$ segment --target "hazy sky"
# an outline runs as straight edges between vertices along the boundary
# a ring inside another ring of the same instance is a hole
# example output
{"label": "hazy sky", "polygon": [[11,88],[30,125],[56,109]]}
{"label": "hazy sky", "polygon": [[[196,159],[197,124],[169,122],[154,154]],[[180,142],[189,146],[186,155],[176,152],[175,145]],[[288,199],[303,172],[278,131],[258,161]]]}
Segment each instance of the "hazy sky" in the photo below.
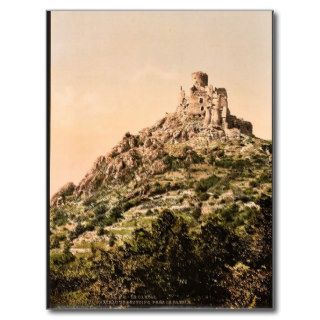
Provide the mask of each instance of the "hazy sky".
{"label": "hazy sky", "polygon": [[272,79],[272,22],[271,11],[167,11],[130,11],[58,11],[51,14],[51,66],[52,70],[51,87],[51,195],[68,181],[79,182],[98,156],[107,152],[121,139],[125,132],[137,133],[140,129],[152,125],[167,112],[172,112],[176,110],[180,85],[188,92],[191,85],[191,72],[200,70],[209,74],[209,83],[219,87],[224,87],[228,90],[230,112],[252,122],[254,134],[259,137],[271,139]]}

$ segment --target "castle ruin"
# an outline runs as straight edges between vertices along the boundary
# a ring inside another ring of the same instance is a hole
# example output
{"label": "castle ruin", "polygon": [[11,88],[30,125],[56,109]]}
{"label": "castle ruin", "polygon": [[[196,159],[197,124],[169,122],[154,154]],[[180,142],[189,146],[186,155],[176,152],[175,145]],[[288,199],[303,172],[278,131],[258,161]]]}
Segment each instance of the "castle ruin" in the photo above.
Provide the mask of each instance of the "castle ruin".
{"label": "castle ruin", "polygon": [[192,78],[193,84],[190,89],[189,96],[187,96],[184,90],[180,86],[180,93],[179,104],[177,110],[179,112],[203,119],[203,124],[206,126],[212,126],[223,130],[234,129],[238,129],[242,133],[248,135],[252,135],[252,126],[251,122],[240,119],[233,115],[231,115],[228,105],[228,96],[225,88],[215,88],[210,84],[208,86],[208,75],[203,72],[199,71],[192,73]]}

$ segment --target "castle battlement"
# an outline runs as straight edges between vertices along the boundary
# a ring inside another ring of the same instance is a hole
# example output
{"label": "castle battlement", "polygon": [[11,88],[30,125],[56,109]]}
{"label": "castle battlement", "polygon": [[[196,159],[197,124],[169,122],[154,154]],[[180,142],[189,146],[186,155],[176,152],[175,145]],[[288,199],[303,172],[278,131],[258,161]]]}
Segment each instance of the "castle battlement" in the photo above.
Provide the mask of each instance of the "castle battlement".
{"label": "castle battlement", "polygon": [[201,71],[192,73],[191,77],[193,83],[189,91],[189,96],[185,96],[187,95],[181,86],[180,89],[179,106],[178,104],[177,112],[194,115],[203,118],[204,126],[213,126],[218,127],[224,130],[236,128],[240,130],[240,132],[248,135],[252,135],[252,124],[248,122],[231,115],[228,104],[228,99],[227,90],[224,88],[218,88],[208,84],[208,75]]}

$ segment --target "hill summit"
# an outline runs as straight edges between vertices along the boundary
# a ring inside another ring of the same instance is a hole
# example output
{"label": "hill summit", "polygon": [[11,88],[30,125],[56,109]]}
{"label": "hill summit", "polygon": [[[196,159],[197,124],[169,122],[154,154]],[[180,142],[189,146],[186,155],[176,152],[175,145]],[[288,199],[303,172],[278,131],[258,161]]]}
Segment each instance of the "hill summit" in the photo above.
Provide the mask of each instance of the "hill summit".
{"label": "hill summit", "polygon": [[181,87],[176,112],[167,114],[154,125],[135,134],[126,133],[121,141],[105,155],[100,156],[79,184],[67,183],[52,197],[50,209],[50,259],[51,303],[53,307],[102,307],[163,306],[173,305],[225,307],[229,308],[270,307],[272,300],[272,143],[254,136],[252,132],[252,124],[231,114],[226,89],[208,85],[208,75],[202,72],[192,73],[193,82],[188,96]]}
{"label": "hill summit", "polygon": [[90,172],[83,178],[78,186],[68,182],[52,199],[52,204],[56,204],[63,200],[62,194],[74,192],[78,196],[91,194],[102,185],[111,181],[121,181],[126,182],[134,179],[139,181],[150,175],[163,173],[169,168],[165,161],[165,146],[186,143],[190,146],[198,145],[205,148],[209,141],[219,141],[223,142],[236,139],[241,139],[241,135],[252,136],[252,124],[231,114],[228,105],[227,92],[225,88],[215,88],[208,84],[208,75],[202,71],[192,73],[192,79],[193,83],[190,89],[190,94],[187,98],[184,90],[180,87],[179,102],[175,113],[168,114],[157,122],[154,126],[141,130],[136,136],[127,132],[121,141],[107,154],[98,158]]}

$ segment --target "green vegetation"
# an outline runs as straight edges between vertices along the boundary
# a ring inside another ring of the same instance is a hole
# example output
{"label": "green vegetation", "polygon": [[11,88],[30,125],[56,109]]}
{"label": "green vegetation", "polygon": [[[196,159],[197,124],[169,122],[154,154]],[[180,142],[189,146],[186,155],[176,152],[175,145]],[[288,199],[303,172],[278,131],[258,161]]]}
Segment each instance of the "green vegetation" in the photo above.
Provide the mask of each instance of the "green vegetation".
{"label": "green vegetation", "polygon": [[[125,305],[130,305],[132,291],[135,295],[150,296],[157,300],[184,300],[186,305],[219,306],[234,306],[238,301],[239,294],[247,296],[245,307],[253,304],[257,307],[269,306],[271,302],[270,286],[272,281],[270,271],[258,276],[258,269],[270,270],[271,264],[271,235],[268,228],[259,229],[259,225],[267,222],[270,217],[270,208],[271,202],[269,198],[261,199],[262,209],[262,216],[258,219],[256,215],[251,215],[243,212],[240,222],[235,220],[234,214],[238,209],[235,205],[220,213],[227,224],[220,223],[217,219],[210,219],[200,228],[200,233],[196,235],[191,232],[189,224],[183,219],[169,210],[164,210],[153,224],[151,231],[141,228],[135,230],[131,241],[124,244],[112,252],[96,248],[83,265],[83,258],[70,259],[67,251],[58,257],[55,255],[51,256],[51,275],[52,301],[53,305],[68,305],[71,297],[76,305],[81,306],[92,304],[96,306],[102,306],[109,301],[118,299],[129,300]],[[263,249],[258,256],[255,251],[253,240],[249,237],[240,236],[230,227],[232,223],[250,225]],[[254,277],[255,281],[246,283],[246,287],[238,287],[237,278],[241,265],[243,276]],[[109,240],[109,246],[114,248],[116,244],[116,238],[113,234]],[[122,288],[121,292],[117,289],[120,283],[125,284]],[[233,286],[238,289],[236,293],[229,289]],[[78,269],[75,273],[75,265]]]}
{"label": "green vegetation", "polygon": [[[271,307],[272,302],[272,194],[271,143],[252,137],[242,141],[211,142],[206,145],[176,143],[165,147],[165,155],[161,159],[167,168],[163,174],[149,175],[144,179],[119,180],[115,183],[93,182],[93,189],[82,196],[67,195],[59,205],[52,206],[50,214],[50,306],[55,307],[84,307],[137,306],[137,297],[145,297],[152,305],[154,301],[162,301],[161,305],[168,305],[170,301],[178,301],[179,305],[234,308]],[[139,168],[139,174],[148,172],[148,167]],[[139,165],[145,160],[139,158]]]}
{"label": "green vegetation", "polygon": [[90,222],[85,225],[80,223],[77,224],[75,229],[70,233],[70,239],[73,240],[80,236],[82,234],[87,231],[93,231],[94,229],[94,225]]}
{"label": "green vegetation", "polygon": [[64,210],[60,208],[55,208],[57,209],[53,210],[53,223],[58,226],[61,226],[66,224],[68,220],[68,215]]}
{"label": "green vegetation", "polygon": [[252,165],[250,160],[248,159],[235,159],[227,157],[225,157],[221,159],[216,159],[214,163],[215,163],[216,166],[226,168],[230,168],[235,169],[241,171],[245,169],[246,168],[250,168],[251,164]]}
{"label": "green vegetation", "polygon": [[205,192],[210,188],[219,182],[220,178],[214,175],[212,175],[207,178],[203,179],[202,179],[198,182],[196,184],[195,188],[196,192],[200,193],[201,192]]}

